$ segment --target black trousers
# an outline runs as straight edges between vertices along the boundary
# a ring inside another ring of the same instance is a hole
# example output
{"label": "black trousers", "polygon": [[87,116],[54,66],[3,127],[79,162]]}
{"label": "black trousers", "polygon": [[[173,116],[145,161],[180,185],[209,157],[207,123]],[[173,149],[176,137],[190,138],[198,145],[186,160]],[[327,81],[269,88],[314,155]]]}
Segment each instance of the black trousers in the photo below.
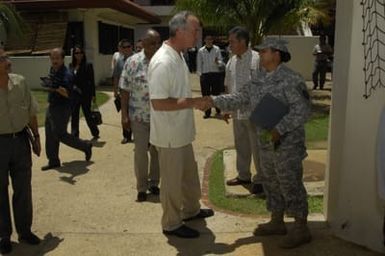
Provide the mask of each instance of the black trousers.
{"label": "black trousers", "polygon": [[314,65],[312,76],[313,82],[313,89],[316,89],[319,85],[320,89],[323,89],[325,82],[326,78],[327,68],[328,64],[326,60],[324,61],[316,61]]}
{"label": "black trousers", "polygon": [[80,99],[74,104],[72,108],[71,123],[71,134],[77,137],[79,137],[79,119],[80,109],[81,107],[87,124],[93,137],[95,137],[99,136],[99,130],[97,126],[94,122],[91,116],[91,104],[92,98],[87,96]]}
{"label": "black trousers", "polygon": [[8,187],[9,183],[9,175],[11,179],[13,192],[12,199],[13,217],[17,233],[20,234],[27,234],[31,232],[32,218],[32,203],[31,180],[31,169],[32,165],[30,145],[26,134],[13,138],[8,138],[0,137],[0,238],[10,237],[12,233],[12,226]]}
{"label": "black trousers", "polygon": [[127,129],[122,128],[122,132],[123,138],[125,138],[129,140],[132,140],[132,131],[131,129],[125,130]]}
{"label": "black trousers", "polygon": [[[200,80],[201,90],[202,96],[219,95],[223,89],[223,80],[221,76],[221,73],[217,72],[213,72],[209,73],[205,73],[200,76]],[[210,116],[211,114],[211,109],[210,109],[205,112],[205,116]],[[220,109],[216,107],[216,111],[219,115]]]}
{"label": "black trousers", "polygon": [[49,106],[46,113],[45,128],[46,139],[45,143],[46,149],[46,155],[51,165],[60,164],[59,153],[59,147],[60,141],[66,145],[84,152],[88,146],[87,142],[78,138],[67,132],[67,127],[71,113],[71,106],[72,105],[68,104],[61,105]]}

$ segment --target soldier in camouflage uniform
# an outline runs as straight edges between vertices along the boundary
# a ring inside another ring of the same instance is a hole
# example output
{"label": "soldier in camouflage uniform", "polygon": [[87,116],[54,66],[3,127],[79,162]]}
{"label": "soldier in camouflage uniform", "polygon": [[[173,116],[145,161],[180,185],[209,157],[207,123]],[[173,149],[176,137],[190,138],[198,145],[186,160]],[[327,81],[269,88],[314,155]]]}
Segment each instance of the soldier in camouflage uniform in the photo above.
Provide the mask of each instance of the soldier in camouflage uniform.
{"label": "soldier in camouflage uniform", "polygon": [[[307,225],[308,206],[307,201],[307,194],[302,179],[303,170],[302,161],[307,155],[305,145],[305,134],[304,125],[310,115],[310,101],[304,79],[297,73],[290,69],[282,63],[290,60],[290,55],[286,46],[286,42],[278,39],[269,38],[257,47],[260,53],[262,69],[252,77],[251,86],[244,86],[242,91],[228,95],[214,96],[210,99],[206,98],[206,105],[214,105],[225,111],[235,110],[246,106],[252,111],[266,94],[270,94],[288,107],[288,112],[271,131],[266,131],[256,126],[260,151],[261,170],[263,177],[263,184],[267,198],[267,209],[272,213],[270,222],[258,226],[253,233],[257,236],[274,235],[286,235],[280,246],[284,248],[293,248],[311,241],[311,235]],[[284,222],[284,213],[295,218],[294,228],[288,232]]]}

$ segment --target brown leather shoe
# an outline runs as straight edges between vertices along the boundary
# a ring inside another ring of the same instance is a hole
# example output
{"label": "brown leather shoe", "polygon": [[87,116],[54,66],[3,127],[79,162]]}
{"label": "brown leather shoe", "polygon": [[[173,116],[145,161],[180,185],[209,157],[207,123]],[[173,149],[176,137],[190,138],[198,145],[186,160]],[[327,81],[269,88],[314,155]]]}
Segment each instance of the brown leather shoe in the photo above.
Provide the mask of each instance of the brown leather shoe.
{"label": "brown leather shoe", "polygon": [[226,181],[226,184],[229,186],[244,185],[246,185],[251,184],[251,180],[250,179],[248,180],[242,180],[237,177]]}

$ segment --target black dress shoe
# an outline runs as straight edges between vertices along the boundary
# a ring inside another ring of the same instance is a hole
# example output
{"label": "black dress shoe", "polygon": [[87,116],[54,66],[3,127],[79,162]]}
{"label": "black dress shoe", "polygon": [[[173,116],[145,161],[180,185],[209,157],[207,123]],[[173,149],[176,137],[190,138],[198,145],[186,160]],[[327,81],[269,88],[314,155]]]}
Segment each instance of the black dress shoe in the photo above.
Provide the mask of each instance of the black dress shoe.
{"label": "black dress shoe", "polygon": [[229,186],[244,185],[246,185],[251,184],[251,180],[250,179],[248,180],[242,180],[237,177],[236,178],[228,180],[227,182],[226,180],[226,184]]}
{"label": "black dress shoe", "polygon": [[27,243],[31,245],[38,245],[41,241],[41,239],[33,233],[31,231],[31,233],[20,235],[18,239],[20,241],[18,242],[23,242]]}
{"label": "black dress shoe", "polygon": [[12,250],[12,245],[10,239],[11,238],[1,238],[0,241],[0,252],[2,255],[10,253]]}
{"label": "black dress shoe", "polygon": [[154,195],[159,195],[160,193],[160,189],[156,186],[151,186],[149,189],[150,193]]}
{"label": "black dress shoe", "polygon": [[98,135],[94,136],[93,135],[93,139],[92,137],[91,142],[95,142],[99,140],[98,139],[101,137]]}
{"label": "black dress shoe", "polygon": [[127,138],[123,138],[121,142],[121,144],[127,144],[129,141],[129,139]]}
{"label": "black dress shoe", "polygon": [[20,235],[19,236],[19,242],[23,242],[28,244],[35,245],[40,244],[41,240],[38,236],[31,232],[31,233]]}
{"label": "black dress shoe", "polygon": [[90,161],[90,160],[92,156],[92,144],[91,142],[87,142],[87,147],[85,151],[85,159],[87,162]]}
{"label": "black dress shoe", "polygon": [[139,192],[137,195],[137,202],[143,202],[147,200],[147,196],[146,192]]}
{"label": "black dress shoe", "polygon": [[214,211],[211,209],[200,209],[199,213],[194,216],[184,219],[182,220],[184,221],[188,221],[198,219],[206,218],[210,217],[214,215]]}
{"label": "black dress shoe", "polygon": [[62,165],[59,163],[55,164],[49,164],[41,167],[41,170],[44,171],[60,167]]}
{"label": "black dress shoe", "polygon": [[188,227],[184,225],[182,225],[182,226],[176,229],[171,231],[163,230],[163,234],[168,235],[176,236],[182,238],[196,238],[200,236],[200,234],[198,231]]}

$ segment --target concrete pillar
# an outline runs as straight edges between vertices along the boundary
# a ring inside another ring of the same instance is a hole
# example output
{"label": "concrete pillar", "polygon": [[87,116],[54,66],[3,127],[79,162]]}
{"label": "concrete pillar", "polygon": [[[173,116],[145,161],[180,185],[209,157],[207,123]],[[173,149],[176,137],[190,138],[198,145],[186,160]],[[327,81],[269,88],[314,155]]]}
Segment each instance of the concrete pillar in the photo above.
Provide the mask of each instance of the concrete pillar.
{"label": "concrete pillar", "polygon": [[[380,113],[384,105],[385,93],[385,88],[377,88],[368,100],[363,97],[365,89],[363,66],[364,67],[363,31],[362,7],[360,1],[338,0],[337,4],[334,79],[332,93],[331,126],[329,140],[329,162],[326,175],[327,187],[325,198],[325,215],[335,235],[342,238],[380,252],[385,252],[383,242],[384,238],[382,232],[384,212],[384,202],[380,200],[377,190],[376,155],[376,147],[378,127]],[[377,19],[382,29],[385,25],[383,19]],[[384,58],[385,53],[382,49],[380,53]]]}

